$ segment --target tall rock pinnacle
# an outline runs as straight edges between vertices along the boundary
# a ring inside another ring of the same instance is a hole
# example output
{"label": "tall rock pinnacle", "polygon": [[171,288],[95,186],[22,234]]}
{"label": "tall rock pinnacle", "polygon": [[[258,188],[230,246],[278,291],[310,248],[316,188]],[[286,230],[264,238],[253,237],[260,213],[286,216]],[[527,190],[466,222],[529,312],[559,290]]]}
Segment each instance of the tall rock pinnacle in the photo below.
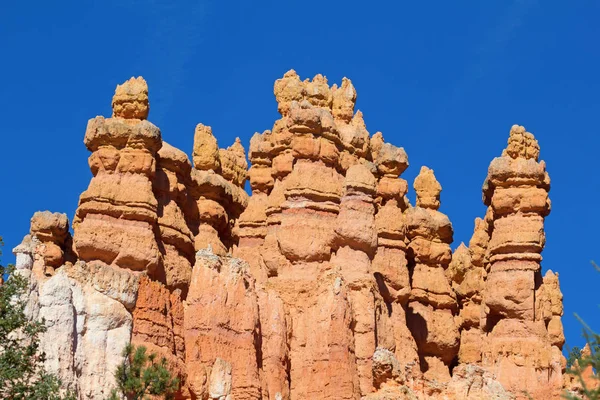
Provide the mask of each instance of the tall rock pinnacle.
{"label": "tall rock pinnacle", "polygon": [[[361,111],[354,109],[358,93],[349,78],[332,87],[321,73],[304,81],[291,69],[272,87],[280,116],[269,130],[252,135],[247,153],[239,137],[228,148],[220,148],[211,127],[200,123],[189,128],[194,140],[191,156],[163,141],[161,130],[149,121],[149,90],[144,78],[132,78],[115,89],[112,118],[98,117],[89,120],[84,139],[93,176],[79,202],[70,236],[66,214],[37,212],[22,244],[16,247],[18,273],[31,280],[28,316],[49,322],[39,346],[47,355],[46,367],[82,400],[104,399],[115,385],[114,370],[123,361],[122,350],[127,344],[142,345],[166,360],[170,371],[180,379],[176,399],[262,400],[521,399],[525,389],[536,399],[558,399],[563,385],[562,295],[556,273],[541,274],[541,253],[545,243],[544,220],[550,210],[549,181],[536,139],[522,127],[513,125],[506,149],[490,165],[483,189],[486,216],[478,219],[468,247],[461,243],[452,254],[453,227],[441,204],[442,186],[431,169],[423,166],[414,182],[415,207],[408,202],[409,183],[400,177],[410,165],[404,148],[385,142],[383,133],[370,134]],[[243,189],[248,179],[252,195]]]}
{"label": "tall rock pinnacle", "polygon": [[[487,335],[482,348],[482,365],[492,369],[506,388],[514,391],[527,390],[534,395],[537,390],[548,391],[550,387],[559,393],[562,386],[561,372],[564,368],[564,358],[560,350],[564,340],[556,340],[553,336],[562,336],[562,325],[550,324],[555,314],[559,319],[563,311],[536,313],[536,303],[545,302],[544,297],[557,298],[558,284],[551,283],[551,277],[543,280],[541,273],[541,253],[545,244],[544,219],[550,212],[550,202],[548,196],[550,181],[544,161],[538,161],[540,147],[533,135],[520,126],[514,125],[511,129],[507,147],[500,157],[494,159],[490,165],[483,190],[484,203],[488,205],[489,239],[487,246],[487,276],[483,293],[484,312],[482,326]],[[549,327],[556,332],[549,336]]]}

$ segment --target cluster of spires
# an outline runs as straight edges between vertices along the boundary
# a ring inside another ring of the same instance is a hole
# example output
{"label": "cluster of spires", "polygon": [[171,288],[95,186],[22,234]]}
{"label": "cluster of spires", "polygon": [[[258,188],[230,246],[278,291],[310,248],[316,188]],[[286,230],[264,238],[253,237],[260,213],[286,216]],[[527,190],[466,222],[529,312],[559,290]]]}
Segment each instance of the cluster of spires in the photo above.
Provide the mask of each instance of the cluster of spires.
{"label": "cluster of spires", "polygon": [[[360,111],[355,111],[356,91],[349,78],[331,87],[321,74],[302,82],[293,69],[275,82],[274,91],[281,117],[270,130],[254,134],[249,145],[250,169],[239,137],[228,149],[220,148],[210,126],[196,125],[191,163],[185,153],[164,142],[160,129],[149,122],[148,86],[141,76],[116,87],[112,118],[96,117],[89,121],[84,142],[92,153],[89,162],[94,177],[81,197],[73,225],[73,239],[65,232],[61,215],[34,216],[30,235],[43,244],[41,274],[49,278],[64,264],[78,260],[146,274],[149,279],[145,284],[177,306],[177,318],[165,311],[173,321],[186,319],[182,304],[200,298],[198,281],[193,281],[199,256],[235,257],[246,261],[249,271],[230,263],[232,273],[242,274],[260,315],[253,316],[260,349],[248,349],[266,368],[243,375],[249,382],[232,381],[232,393],[244,393],[251,398],[326,398],[372,396],[390,386],[408,384],[416,378],[447,383],[452,379],[451,368],[472,363],[493,372],[508,390],[516,392],[525,387],[562,387],[562,299],[557,276],[550,271],[542,278],[540,262],[544,241],[543,221],[550,211],[549,180],[535,137],[521,126],[512,126],[506,150],[491,163],[483,189],[483,201],[489,208],[484,218],[475,220],[475,230],[468,247],[462,244],[452,253],[453,230],[449,218],[439,211],[441,187],[432,170],[423,166],[414,182],[417,203],[412,207],[407,199],[408,183],[400,177],[409,165],[405,150],[384,141],[381,131],[370,136]],[[183,369],[200,361],[186,349],[185,325],[166,327],[159,341],[148,326],[133,321],[133,339],[159,347]],[[199,371],[188,369],[186,393],[205,390],[194,386]],[[404,372],[382,373],[382,363],[405,366]],[[235,358],[227,361],[234,374],[249,367]],[[14,250],[32,258],[38,243]],[[243,191],[247,179],[253,195]],[[237,312],[233,304],[222,313]],[[174,342],[165,346],[166,335]]]}

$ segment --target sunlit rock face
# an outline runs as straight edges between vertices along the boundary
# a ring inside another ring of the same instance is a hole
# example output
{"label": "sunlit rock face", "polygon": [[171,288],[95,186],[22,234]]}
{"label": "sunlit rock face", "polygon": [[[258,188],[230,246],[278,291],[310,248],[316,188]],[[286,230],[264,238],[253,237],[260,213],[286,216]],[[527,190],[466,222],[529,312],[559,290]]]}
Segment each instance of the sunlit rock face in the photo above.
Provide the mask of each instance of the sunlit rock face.
{"label": "sunlit rock face", "polygon": [[[372,358],[379,345],[397,354],[400,359],[418,367],[419,359],[415,342],[406,325],[406,305],[411,291],[410,286],[403,212],[409,207],[405,197],[408,184],[398,176],[408,167],[408,158],[403,149],[384,142],[382,134],[369,135],[361,111],[355,111],[356,91],[350,80],[344,78],[341,86],[329,86],[326,78],[319,74],[311,80],[302,81],[294,71],[290,71],[275,83],[274,90],[281,118],[276,121],[272,129],[252,137],[249,153],[251,167],[248,174],[253,192],[248,207],[236,224],[238,243],[232,254],[247,259],[258,290],[267,290],[281,299],[281,308],[276,315],[285,314],[285,329],[275,341],[279,353],[275,358],[291,366],[281,374],[289,385],[282,394],[289,393],[290,398],[358,398],[374,391]],[[261,316],[261,326],[270,325],[269,318]]]}
{"label": "sunlit rock face", "polygon": [[43,266],[43,258],[36,255],[36,260],[33,270],[20,269],[16,272],[27,277],[30,281],[26,312],[29,317],[46,320],[47,331],[40,336],[40,350],[46,354],[45,369],[60,378],[65,389],[77,393],[80,399],[100,399],[107,398],[114,387],[114,370],[123,361],[122,350],[130,342],[133,322],[131,311],[134,307],[138,288],[138,278],[123,270],[118,270],[99,261],[68,263],[63,265],[51,276],[40,274],[38,268]]}
{"label": "sunlit rock face", "polygon": [[[197,123],[190,156],[163,141],[163,133],[149,121],[149,89],[143,78],[133,78],[118,86],[112,101],[113,116],[91,118],[84,137],[93,178],[80,199],[70,236],[67,215],[42,211],[32,217],[30,233],[16,249],[18,273],[30,278],[28,315],[48,321],[41,347],[48,356],[47,367],[83,399],[104,399],[115,384],[113,373],[127,343],[144,346],[165,359],[181,384],[176,399],[260,400],[345,399],[523,399],[525,389],[535,399],[558,399],[563,385],[562,295],[556,273],[541,274],[541,254],[544,244],[544,219],[550,212],[549,181],[536,139],[521,126],[511,128],[507,149],[491,163],[483,190],[487,214],[477,219],[471,240],[452,251],[453,228],[441,201],[442,186],[431,169],[423,166],[414,182],[415,206],[408,203],[408,182],[400,177],[409,165],[405,149],[386,143],[381,132],[370,135],[362,113],[355,109],[357,93],[349,78],[331,86],[322,74],[303,81],[293,69],[275,82],[274,92],[280,117],[269,131],[253,134],[247,152],[238,138],[229,148],[220,148],[211,127]],[[243,188],[248,179],[251,196]]]}
{"label": "sunlit rock face", "polygon": [[450,377],[448,367],[457,355],[459,344],[459,333],[454,316],[458,307],[455,293],[445,272],[452,258],[450,246],[453,233],[452,226],[447,216],[439,212],[441,186],[436,179],[432,170],[423,166],[413,185],[417,195],[416,206],[406,211],[407,232],[409,240],[410,257],[413,261],[412,288],[410,297],[408,321],[410,329],[417,342],[422,363],[422,368],[429,379],[448,381]]}
{"label": "sunlit rock face", "polygon": [[562,296],[558,283],[558,277],[550,271],[542,279],[541,268],[541,252],[545,244],[544,219],[550,212],[550,201],[548,197],[550,182],[544,161],[539,161],[539,146],[537,140],[524,127],[515,125],[511,129],[507,147],[500,157],[494,159],[490,165],[483,189],[483,199],[488,208],[489,239],[486,255],[486,278],[483,291],[482,327],[487,334],[483,341],[482,354],[482,365],[489,368],[506,388],[514,392],[527,390],[534,395],[558,395],[563,385],[562,373],[565,367],[565,361],[561,351],[564,341],[561,319],[562,313]]}
{"label": "sunlit rock face", "polygon": [[118,87],[113,98],[113,118],[97,117],[89,120],[84,140],[86,147],[92,152],[89,162],[93,177],[87,190],[81,195],[74,223],[74,246],[79,259],[86,261],[100,260],[107,264],[134,271],[155,272],[159,267],[161,256],[155,230],[158,218],[158,203],[152,189],[152,184],[156,171],[157,152],[163,146],[160,129],[148,121],[148,88],[143,78],[131,79]]}

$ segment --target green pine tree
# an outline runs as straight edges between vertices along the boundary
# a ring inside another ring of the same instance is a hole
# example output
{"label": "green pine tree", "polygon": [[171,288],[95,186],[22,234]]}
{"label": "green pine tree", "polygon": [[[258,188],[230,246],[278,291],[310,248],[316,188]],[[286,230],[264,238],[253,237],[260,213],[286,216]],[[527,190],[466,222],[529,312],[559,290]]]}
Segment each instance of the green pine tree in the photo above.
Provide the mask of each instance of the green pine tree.
{"label": "green pine tree", "polygon": [[[576,314],[576,318],[583,324],[583,333],[591,353],[589,356],[576,356],[577,364],[573,360],[571,365],[567,372],[577,377],[582,387],[582,393],[577,395],[568,393],[564,397],[570,400],[577,400],[582,398],[588,400],[600,400],[600,380],[598,374],[600,371],[600,335],[596,333]],[[585,382],[581,373],[590,365],[597,374],[592,378],[596,381],[595,388]],[[600,272],[600,267],[592,262],[595,269]],[[569,359],[571,358],[572,349]]]}
{"label": "green pine tree", "polygon": [[[25,301],[22,296],[26,293],[27,285],[26,279],[18,274],[14,274],[14,266],[10,265],[6,268],[0,265],[0,277],[6,278],[5,282],[0,285],[0,399],[25,400],[51,400],[74,399],[72,393],[65,396],[60,395],[61,381],[53,375],[46,373],[43,367],[45,359],[45,354],[39,351],[39,337],[46,329],[43,321],[39,322],[31,321],[25,315]],[[0,236],[0,248],[3,240]]]}
{"label": "green pine tree", "polygon": [[571,368],[574,365],[575,361],[579,359],[581,354],[581,350],[578,346],[574,346],[569,352],[567,359],[567,368]]}
{"label": "green pine tree", "polygon": [[143,346],[136,347],[130,344],[123,351],[124,360],[123,364],[119,365],[115,374],[118,390],[113,390],[108,400],[119,400],[122,398],[129,400],[144,400],[148,394],[154,396],[161,395],[168,400],[173,399],[175,393],[179,387],[179,379],[173,378],[167,366],[167,362],[163,356],[158,363],[156,354],[147,354],[147,349]]}

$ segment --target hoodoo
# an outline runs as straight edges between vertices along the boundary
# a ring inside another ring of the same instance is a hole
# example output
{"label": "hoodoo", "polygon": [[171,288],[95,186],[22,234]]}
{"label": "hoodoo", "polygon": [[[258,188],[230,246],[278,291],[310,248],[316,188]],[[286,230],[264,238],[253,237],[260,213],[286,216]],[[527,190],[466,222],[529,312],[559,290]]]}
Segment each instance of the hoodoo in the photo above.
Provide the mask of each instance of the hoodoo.
{"label": "hoodoo", "polygon": [[[461,243],[452,253],[453,227],[443,210],[442,186],[431,169],[423,166],[414,182],[416,205],[408,202],[409,183],[400,177],[410,164],[405,150],[386,142],[381,132],[370,135],[361,112],[355,109],[357,93],[349,78],[332,87],[322,74],[303,81],[293,69],[275,82],[274,93],[281,116],[270,129],[252,136],[247,154],[239,138],[229,148],[220,148],[211,128],[200,123],[195,128],[191,162],[184,152],[166,143],[159,128],[149,121],[149,89],[144,78],[133,78],[118,86],[112,101],[113,116],[90,119],[84,138],[93,178],[79,201],[70,237],[67,215],[40,211],[32,217],[30,233],[15,250],[18,272],[30,278],[29,316],[46,320],[48,328],[41,339],[47,370],[61,377],[66,389],[76,392],[79,399],[105,399],[115,384],[114,371],[128,342],[143,346],[167,359],[170,370],[181,379],[177,399],[264,400],[353,399],[560,399],[566,362],[563,356],[562,299],[557,274],[541,272],[545,217],[550,213],[550,181],[535,137],[520,126],[512,126],[505,151],[491,162],[482,192],[487,213],[477,221],[468,247]],[[243,189],[249,179],[251,196]]]}

